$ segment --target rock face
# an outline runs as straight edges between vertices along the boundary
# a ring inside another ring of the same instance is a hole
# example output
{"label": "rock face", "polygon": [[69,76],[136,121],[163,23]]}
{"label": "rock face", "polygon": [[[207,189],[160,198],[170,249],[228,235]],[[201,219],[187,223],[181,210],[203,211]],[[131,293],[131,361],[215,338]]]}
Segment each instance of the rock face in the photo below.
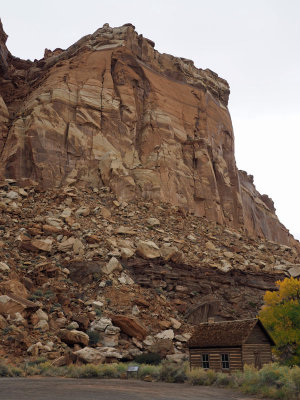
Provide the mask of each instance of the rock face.
{"label": "rock face", "polygon": [[230,115],[227,106],[230,86],[214,72],[195,68],[193,61],[156,52],[153,42],[138,34],[130,23],[114,29],[106,24],[93,34],[85,36],[66,50],[46,51],[43,59],[33,62],[23,61],[11,56],[6,47],[6,35],[0,25],[0,67],[3,72],[0,79],[0,175],[21,181],[27,178],[38,182],[45,188],[73,183],[90,184],[94,187],[109,186],[115,193],[120,201],[129,201],[135,198],[140,198],[164,201],[180,207],[187,212],[191,212],[229,226],[245,228],[251,235],[263,237],[286,244],[293,244],[293,239],[277,219],[271,200],[257,193],[251,180],[237,169],[234,154],[234,138]]}

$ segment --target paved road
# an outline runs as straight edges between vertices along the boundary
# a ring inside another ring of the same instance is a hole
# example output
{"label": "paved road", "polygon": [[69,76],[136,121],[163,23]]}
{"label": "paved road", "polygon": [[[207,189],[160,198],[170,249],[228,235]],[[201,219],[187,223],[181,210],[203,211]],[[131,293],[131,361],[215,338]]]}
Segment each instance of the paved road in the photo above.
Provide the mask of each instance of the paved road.
{"label": "paved road", "polygon": [[226,389],[221,389],[209,387],[203,387],[199,386],[195,387],[184,384],[171,384],[156,382],[147,382],[132,380],[108,380],[86,379],[46,378],[0,378],[0,399],[3,400],[255,400],[254,398],[245,396]]}

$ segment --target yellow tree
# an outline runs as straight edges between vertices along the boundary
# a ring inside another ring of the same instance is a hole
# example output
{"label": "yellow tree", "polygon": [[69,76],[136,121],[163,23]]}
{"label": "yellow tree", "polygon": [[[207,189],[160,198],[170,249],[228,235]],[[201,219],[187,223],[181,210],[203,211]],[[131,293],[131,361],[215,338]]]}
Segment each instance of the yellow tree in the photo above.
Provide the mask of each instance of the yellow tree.
{"label": "yellow tree", "polygon": [[260,312],[259,316],[265,326],[270,332],[276,343],[276,347],[275,351],[283,362],[289,365],[300,365],[300,280],[293,278],[287,278],[282,281],[275,282],[278,288],[278,291],[268,291],[265,293],[264,300],[265,304]]}

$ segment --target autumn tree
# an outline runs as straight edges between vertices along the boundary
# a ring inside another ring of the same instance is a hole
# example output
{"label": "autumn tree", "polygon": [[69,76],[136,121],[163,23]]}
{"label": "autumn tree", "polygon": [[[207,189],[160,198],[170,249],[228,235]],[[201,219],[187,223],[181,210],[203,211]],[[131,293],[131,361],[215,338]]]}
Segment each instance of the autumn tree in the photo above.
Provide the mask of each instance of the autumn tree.
{"label": "autumn tree", "polygon": [[287,278],[282,281],[275,282],[278,288],[278,291],[268,291],[265,293],[264,300],[265,304],[260,312],[259,316],[264,325],[270,332],[276,343],[276,347],[275,351],[281,360],[283,362],[289,365],[300,365],[300,279],[291,278]]}

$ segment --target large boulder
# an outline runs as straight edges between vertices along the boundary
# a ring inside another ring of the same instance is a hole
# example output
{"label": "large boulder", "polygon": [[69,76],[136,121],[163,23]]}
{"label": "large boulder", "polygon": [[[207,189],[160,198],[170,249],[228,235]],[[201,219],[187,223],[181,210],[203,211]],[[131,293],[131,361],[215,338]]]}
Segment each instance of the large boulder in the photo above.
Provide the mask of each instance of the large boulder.
{"label": "large boulder", "polygon": [[85,346],[87,346],[89,342],[89,336],[85,333],[81,331],[75,330],[60,329],[59,334],[60,340],[69,345],[79,344]]}
{"label": "large boulder", "polygon": [[105,358],[99,348],[84,347],[84,348],[74,352],[75,355],[77,356],[79,360],[85,363],[92,363],[96,364],[103,363],[105,359]]}
{"label": "large boulder", "polygon": [[147,335],[147,329],[139,322],[134,318],[121,315],[116,315],[112,317],[112,320],[113,324],[121,328],[121,331],[125,333],[129,336],[134,337],[140,340],[143,340]]}
{"label": "large boulder", "polygon": [[13,315],[17,313],[21,313],[25,310],[30,310],[32,313],[40,307],[36,304],[22,297],[11,294],[7,295],[1,295],[0,298],[0,314],[3,315]]}
{"label": "large boulder", "polygon": [[294,278],[299,278],[300,276],[300,264],[296,264],[294,265],[290,268],[288,270],[289,275]]}
{"label": "large boulder", "polygon": [[172,340],[168,339],[159,339],[153,344],[149,347],[149,351],[153,353],[157,353],[158,354],[162,357],[166,357],[167,354],[173,354],[174,352],[174,346]]}
{"label": "large boulder", "polygon": [[0,284],[0,293],[5,294],[12,294],[25,298],[29,297],[28,296],[28,292],[24,285],[22,283],[17,280],[11,279],[13,280],[8,280],[1,283]]}
{"label": "large boulder", "polygon": [[116,271],[117,272],[123,271],[122,270],[123,268],[121,264],[116,257],[112,257],[108,263],[102,268],[102,272],[108,275]]}
{"label": "large boulder", "polygon": [[137,254],[146,259],[152,259],[160,257],[161,254],[160,251],[159,247],[152,241],[148,240],[146,241],[140,240],[137,245],[137,251],[136,249]]}
{"label": "large boulder", "polygon": [[123,355],[114,348],[110,347],[100,347],[96,348],[86,347],[84,348],[74,352],[73,354],[77,356],[80,361],[87,363],[92,363],[96,364],[103,363],[107,361],[117,361],[121,359]]}

